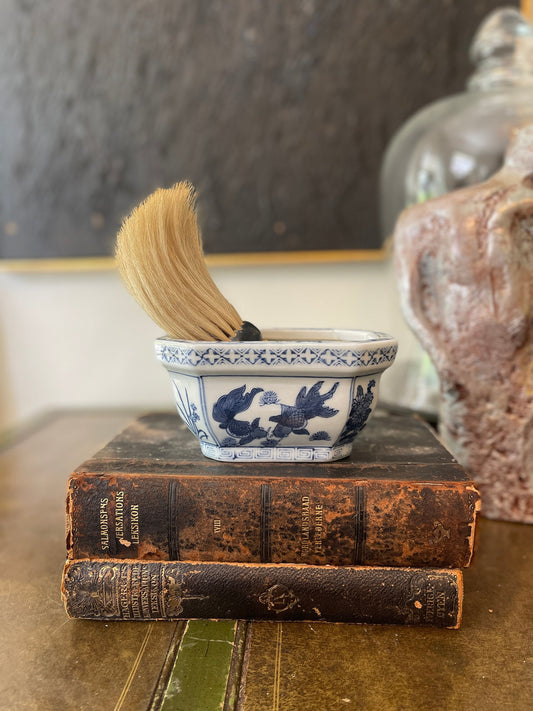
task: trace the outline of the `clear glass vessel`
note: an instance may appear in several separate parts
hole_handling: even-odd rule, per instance
[[[502,8],[491,13],[480,26],[471,44],[470,55],[476,69],[467,84],[467,90],[463,93],[442,99],[422,109],[404,124],[388,146],[382,165],[380,193],[381,224],[384,239],[392,234],[398,215],[405,207],[487,179],[501,167],[511,131],[516,127],[533,123],[533,28],[515,8]]]

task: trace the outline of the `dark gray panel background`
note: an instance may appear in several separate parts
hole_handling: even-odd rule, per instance
[[[389,137],[414,111],[438,97],[461,90],[469,73],[468,45],[481,19],[501,2],[487,0],[163,0],[0,0],[0,258],[95,256],[111,253],[114,236],[123,216],[152,190],[188,177],[198,188],[205,249],[208,253],[379,248],[377,186],[380,161]]]

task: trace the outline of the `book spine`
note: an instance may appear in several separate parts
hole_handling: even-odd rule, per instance
[[[461,571],[454,570],[286,565],[135,561],[86,559],[67,562],[64,570],[62,592],[67,613],[70,617],[103,620],[214,619],[287,620],[419,625],[455,628],[460,624],[463,592]]]
[[[241,476],[221,477],[173,475],[76,473],[70,479],[67,504],[67,546],[69,559],[97,557],[260,563],[302,563],[314,565],[359,565],[413,567],[466,567],[472,555],[475,522],[480,496],[473,486],[462,483],[436,484],[386,480],[314,479],[294,477],[272,478]]]

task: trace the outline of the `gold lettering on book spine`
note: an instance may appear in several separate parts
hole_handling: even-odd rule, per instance
[[[131,530],[130,534],[132,543],[139,544],[140,537],[139,520],[139,504],[135,504],[131,506],[130,513],[130,522]]]
[[[150,594],[150,573],[148,568],[144,566],[141,571],[140,585],[141,583],[140,599],[142,614],[142,618],[148,619],[151,617]]]
[[[323,525],[323,504],[315,504],[315,524],[313,537],[314,551],[316,553],[323,553],[323,547],[322,543],[324,526]]]
[[[128,566],[127,564],[120,564],[117,578],[118,586],[118,592],[120,615],[123,619],[131,619],[132,615],[131,614],[129,605],[130,597],[130,582]]]
[[[138,563],[133,563],[131,566],[130,589],[131,607],[134,619],[142,619],[140,594],[141,592],[141,569]]]
[[[151,568],[149,572],[150,580],[150,602],[151,616],[155,618],[159,618],[163,617],[163,610],[164,608],[162,600],[162,592],[163,588],[161,578],[162,574],[162,570],[157,568]]]
[[[426,601],[425,616],[425,622],[432,623],[435,616],[435,592],[433,587],[429,586],[426,591],[426,596],[425,603]]]
[[[301,539],[301,555],[305,556],[309,554],[311,545],[310,534],[310,501],[309,496],[301,496],[301,527],[300,531]]]
[[[124,535],[124,505],[125,491],[117,491],[115,498],[115,535],[118,540],[123,539]]]
[[[99,513],[99,521],[100,539],[101,551],[109,551],[109,518],[107,508],[109,499],[106,497],[100,498]]]
[[[436,614],[437,618],[445,618],[446,614],[446,595],[444,591],[438,591],[436,598],[436,603],[437,605],[436,610]]]
[[[434,624],[436,620],[447,618],[447,609],[448,599],[446,590],[441,589],[440,582],[437,578],[429,576],[426,584],[425,597],[425,621],[430,624]]]

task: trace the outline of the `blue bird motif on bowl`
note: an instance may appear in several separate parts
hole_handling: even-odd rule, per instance
[[[220,423],[219,427],[225,430],[230,436],[235,437],[238,441],[240,447],[250,443],[253,440],[267,436],[267,431],[259,426],[260,417],[255,418],[252,422],[236,419],[236,415],[245,411],[249,408],[256,394],[264,390],[255,386],[250,392],[245,393],[246,385],[235,388],[225,395],[221,396],[214,405],[212,413],[214,420]]]
[[[324,406],[324,402],[332,397],[337,389],[339,382],[335,383],[329,391],[321,395],[319,391],[325,381],[318,381],[307,391],[306,386],[302,387],[298,394],[294,405],[281,404],[281,414],[269,417],[269,420],[277,423],[272,435],[281,439],[292,433],[307,435],[311,433],[306,429],[309,419],[315,417],[332,417],[337,414],[339,410]]]

